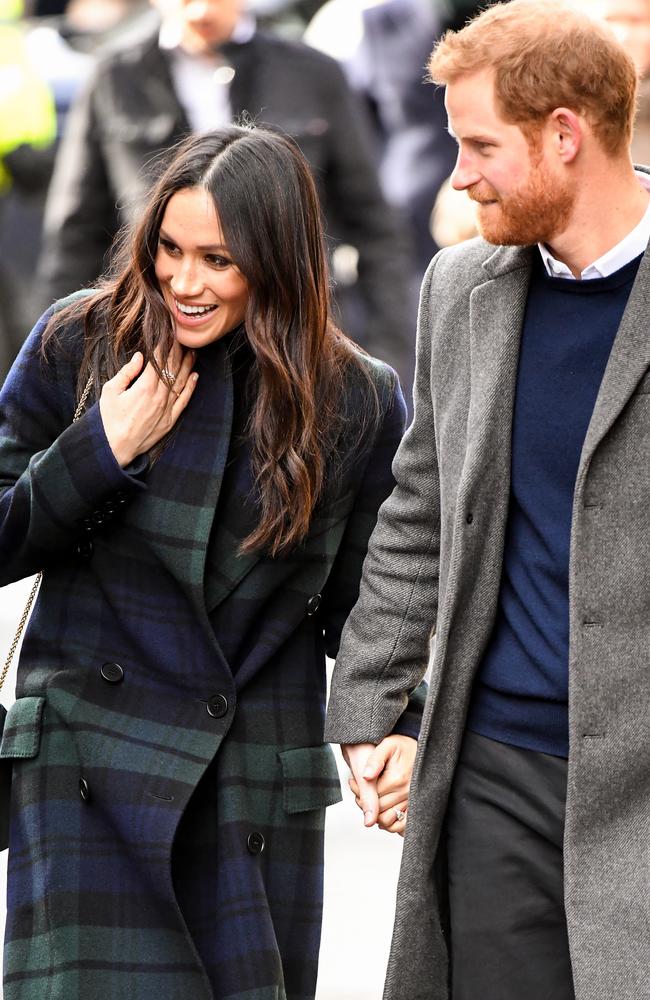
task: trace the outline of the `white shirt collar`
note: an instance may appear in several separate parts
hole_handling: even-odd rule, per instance
[[[162,49],[170,50],[179,49],[182,32],[182,25],[174,18],[162,21],[159,37],[159,44]],[[245,13],[240,18],[228,42],[239,44],[244,44],[250,41],[257,29],[256,17],[249,13]]]
[[[650,241],[650,203],[639,223],[622,240],[582,271],[581,280],[606,277],[614,273],[643,253]],[[574,276],[566,264],[554,258],[546,246],[540,243],[538,246],[547,274],[552,277],[561,277],[575,280]],[[650,192],[650,175],[636,170],[636,175],[644,188]]]

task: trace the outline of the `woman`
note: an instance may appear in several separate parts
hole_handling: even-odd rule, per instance
[[[0,401],[0,584],[44,569],[44,580],[21,654],[16,702],[8,715],[0,755],[14,759],[4,1000],[68,1000],[79,998],[303,1000],[314,996],[321,913],[324,807],[340,798],[335,763],[323,737],[326,652],[334,656],[343,622],[357,596],[362,560],[379,505],[392,487],[390,463],[402,432],[404,405],[394,372],[358,351],[328,318],[328,287],[316,192],[306,164],[291,141],[261,130],[233,127],[186,140],[163,174],[113,276],[99,290],[60,304],[37,325],[5,384]],[[381,825],[400,833],[407,789],[397,781],[383,795]],[[416,698],[391,738],[409,754],[417,728]],[[77,422],[71,418],[90,376],[90,402]]]

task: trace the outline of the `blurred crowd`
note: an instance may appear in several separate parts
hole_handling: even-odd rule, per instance
[[[447,28],[459,27],[483,5],[459,0],[98,0],[0,0],[0,381],[36,318],[53,300],[92,283],[110,263],[110,249],[121,227],[134,221],[165,151],[190,130],[201,131],[234,120],[251,120],[292,134],[310,161],[319,184],[331,253],[336,306],[341,325],[366,349],[392,363],[409,395],[418,286],[435,249],[475,235],[471,205],[465,193],[455,192],[449,182],[456,148],[447,131],[442,92],[425,81],[425,65],[435,39]],[[606,18],[635,58],[642,81],[634,156],[637,162],[650,162],[650,0],[578,0],[592,15]]]

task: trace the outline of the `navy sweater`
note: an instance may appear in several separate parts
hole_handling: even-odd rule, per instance
[[[512,431],[511,493],[498,607],[492,634],[477,674],[467,724],[470,730],[498,741],[559,756],[568,755],[568,655],[569,621],[568,580],[571,518],[574,488],[581,451],[609,354],[639,266],[640,256],[609,277],[578,281],[547,276],[539,255],[534,265],[523,326]]]

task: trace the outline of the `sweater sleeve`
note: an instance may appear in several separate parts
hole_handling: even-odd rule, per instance
[[[96,401],[74,424],[76,370],[64,348],[57,345],[46,360],[41,353],[41,340],[49,318],[49,311],[38,322],[26,341],[0,392],[0,586],[34,573],[61,557],[77,543],[89,519],[111,500],[121,503],[133,492],[147,488],[138,477],[121,468],[111,451]],[[70,341],[71,331],[66,331],[66,341]]]

